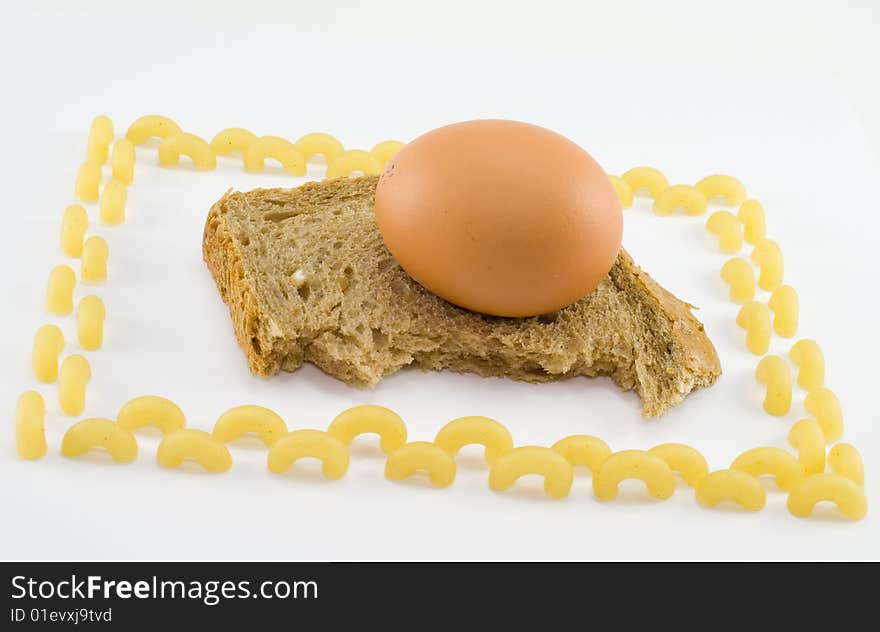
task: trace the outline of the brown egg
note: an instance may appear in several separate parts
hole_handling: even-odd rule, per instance
[[[454,124],[433,130],[409,143],[390,161],[378,184],[375,199],[376,220],[387,247],[408,274],[430,291],[452,303],[468,309],[497,316],[531,316],[555,311],[574,302],[593,290],[608,273],[618,253],[622,235],[622,210],[615,191],[604,170],[587,152],[563,136],[536,125],[504,120],[479,120]]]

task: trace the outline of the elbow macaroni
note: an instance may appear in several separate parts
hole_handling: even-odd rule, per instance
[[[59,404],[62,411],[69,416],[81,415],[85,408],[86,398],[86,387],[91,378],[91,371],[89,363],[83,355],[75,354],[65,358],[61,365],[59,373]]]
[[[112,180],[105,185],[101,195],[100,204],[100,217],[103,223],[109,225],[117,225],[122,223],[125,218],[125,208],[127,201],[127,192],[126,187],[123,183],[116,180]]]
[[[757,200],[747,200],[740,206],[737,216],[742,221],[744,228],[744,237],[747,242],[751,244],[756,245],[766,237],[765,217],[763,207]]]
[[[729,175],[715,174],[706,177],[697,182],[695,187],[702,192],[707,200],[711,200],[717,197],[723,198],[726,204],[732,206],[740,205],[746,197],[746,190],[743,184],[737,179]]]
[[[633,194],[638,194],[641,190],[646,189],[651,197],[655,199],[658,194],[669,186],[667,178],[657,169],[650,167],[643,166],[631,169],[624,173],[621,177],[627,184]]]
[[[108,156],[109,146],[113,141],[114,135],[112,121],[106,116],[102,115],[94,118],[92,122],[87,141],[87,150],[88,162],[99,165],[103,165],[106,161]]]
[[[784,265],[781,251],[778,245],[775,241],[768,239],[763,239],[756,244],[751,254],[751,260],[760,267],[760,272],[758,282],[759,287],[767,291],[772,291],[778,287],[782,282],[784,270]]]
[[[773,292],[768,302],[768,307],[774,312],[773,327],[778,335],[788,338],[792,338],[796,333],[798,324],[799,306],[797,293],[791,286],[785,285],[779,285]]]
[[[233,152],[237,151],[244,154],[249,146],[258,138],[248,130],[241,128],[227,128],[216,134],[210,143],[211,148],[216,155],[225,156],[229,155]]]
[[[345,177],[356,171],[360,171],[366,174],[378,174],[382,173],[383,168],[381,163],[370,153],[362,150],[347,150],[337,156],[333,161],[329,163],[326,174],[327,178]]]
[[[182,132],[180,126],[172,120],[166,117],[158,115],[146,115],[133,122],[126,132],[126,138],[131,141],[134,145],[141,145],[151,138],[158,138],[163,139]]]
[[[98,296],[90,295],[81,299],[77,312],[78,338],[80,345],[86,350],[98,350],[103,344],[103,325],[106,313],[103,301]]]
[[[110,420],[101,418],[93,418],[81,421],[70,427],[63,437],[61,451],[64,456],[72,457],[84,454],[94,447],[100,447],[109,452],[114,461],[121,463],[127,463],[136,459],[138,451],[136,439],[132,433]]]
[[[757,447],[744,452],[735,459],[730,468],[732,470],[744,472],[754,477],[768,474],[773,475],[778,487],[784,491],[790,491],[802,481],[805,475],[805,468],[795,457],[783,449],[774,447]]]
[[[354,438],[362,434],[375,434],[379,436],[381,449],[387,454],[393,453],[406,443],[407,437],[407,430],[404,422],[397,413],[385,407],[373,405],[362,405],[345,410],[334,418],[328,428],[327,432],[347,445],[351,444]]]
[[[836,396],[829,388],[819,387],[808,392],[804,402],[805,409],[816,418],[827,442],[839,440],[843,432],[843,417],[840,403]]]
[[[97,202],[99,197],[99,187],[102,177],[101,165],[89,162],[85,162],[80,167],[77,173],[75,188],[75,194],[78,199],[84,202]]]
[[[675,479],[672,470],[665,460],[655,454],[640,450],[625,450],[614,453],[605,460],[593,478],[593,487],[594,495],[601,500],[605,501],[614,499],[618,494],[618,487],[620,482],[626,479],[638,479],[644,482],[651,496],[663,500],[670,498],[675,491]]]
[[[525,446],[511,449],[498,457],[490,467],[489,488],[495,491],[503,491],[509,489],[521,477],[528,474],[538,474],[544,477],[544,492],[553,499],[560,499],[568,495],[573,482],[574,471],[570,462],[560,453],[549,448],[537,446]]]
[[[743,230],[741,221],[734,215],[727,211],[722,210],[714,213],[709,217],[706,223],[706,227],[709,232],[719,237],[719,248],[722,252],[729,253],[733,253],[737,252],[741,249],[743,239],[742,232]]]
[[[432,484],[436,487],[448,487],[454,481],[457,468],[453,457],[445,450],[430,442],[419,441],[405,444],[387,456],[384,473],[387,479],[396,481],[406,479],[418,471],[426,471]]]
[[[666,443],[654,447],[648,450],[648,453],[661,458],[673,472],[678,471],[682,478],[688,485],[695,487],[708,473],[709,469],[706,460],[695,448],[679,443]]]
[[[393,140],[387,140],[376,144],[369,152],[379,163],[384,168],[387,163],[405,146],[405,143]],[[328,158],[328,164],[330,161]]]
[[[301,137],[294,143],[294,147],[300,152],[306,162],[310,160],[314,156],[318,154],[322,155],[328,165],[345,151],[341,142],[331,135],[323,133],[310,133]]]
[[[750,264],[745,260],[741,258],[732,258],[725,263],[721,270],[721,277],[729,286],[729,298],[733,301],[739,303],[746,303],[754,299],[756,288],[756,283],[754,273]]]
[[[157,451],[157,461],[160,466],[167,468],[177,468],[188,458],[195,460],[206,470],[213,473],[219,473],[227,471],[232,465],[231,455],[225,444],[214,436],[202,430],[190,429],[180,429],[163,436]]]
[[[771,333],[770,317],[767,307],[758,301],[750,301],[741,307],[736,320],[737,325],[746,330],[746,348],[755,355],[763,355],[768,352]]]
[[[28,460],[38,459],[46,454],[47,448],[44,423],[45,419],[45,404],[41,395],[33,390],[22,393],[17,400],[15,421],[16,443],[16,449],[20,458]]]
[[[790,359],[798,368],[797,382],[800,387],[809,390],[822,386],[824,382],[825,366],[824,357],[820,348],[816,342],[810,339],[802,339],[793,345],[789,352]]]
[[[656,194],[653,209],[656,215],[671,215],[677,208],[683,208],[687,214],[692,216],[705,214],[707,207],[707,200],[701,191],[689,185],[673,185],[663,189],[660,193]]]
[[[64,335],[56,325],[47,324],[40,327],[35,334],[32,355],[32,370],[38,380],[45,383],[54,383],[58,375],[58,358],[64,347]]]
[[[80,257],[82,252],[84,236],[88,226],[88,214],[81,205],[75,204],[66,208],[63,217],[62,222],[60,243],[62,252],[69,257]]]
[[[163,434],[168,434],[184,428],[187,423],[183,411],[173,402],[161,396],[148,396],[136,397],[124,404],[117,414],[117,425],[129,431],[133,431],[144,426],[154,426],[160,429]]]
[[[349,454],[347,446],[340,440],[321,430],[302,429],[290,432],[273,443],[269,450],[267,462],[269,470],[275,473],[282,473],[289,469],[298,459],[308,457],[317,458],[322,461],[322,472],[325,477],[332,480],[336,480],[345,474],[349,465]]]
[[[632,190],[626,180],[621,177],[609,175],[609,178],[614,188],[621,205],[623,209],[630,208],[634,201],[634,195]]]
[[[190,157],[196,169],[203,170],[213,170],[216,166],[216,157],[212,148],[205,140],[193,134],[180,132],[163,138],[159,146],[159,162],[164,167],[174,167],[178,165],[181,153]]]
[[[134,144],[128,138],[121,138],[114,143],[111,158],[111,178],[127,186],[133,183],[134,167],[136,156]]]
[[[454,456],[466,445],[477,444],[483,445],[486,462],[491,466],[500,456],[513,448],[513,439],[506,427],[495,420],[487,417],[477,416],[469,416],[455,419],[443,426],[435,437],[434,443]]]
[[[794,515],[800,517],[809,517],[817,503],[823,501],[830,501],[836,504],[841,514],[846,518],[856,520],[864,518],[867,512],[867,501],[861,488],[850,479],[838,474],[830,473],[818,473],[807,477],[790,493],[787,504],[789,511]]]
[[[272,158],[277,160],[288,174],[296,176],[306,175],[306,162],[303,156],[295,146],[285,139],[275,136],[263,136],[251,142],[244,153],[244,169],[249,172],[258,172],[263,170],[265,166],[265,158]]]
[[[47,286],[46,299],[46,309],[51,313],[58,315],[65,315],[70,314],[73,310],[73,294],[76,278],[73,269],[66,265],[62,264],[55,267],[50,273]]]
[[[856,448],[850,444],[846,443],[838,443],[827,453],[827,462],[832,471],[851,480],[861,487],[864,485],[864,465],[860,454]]]
[[[267,447],[271,447],[277,440],[288,433],[288,429],[283,419],[275,412],[265,407],[253,405],[243,405],[227,410],[216,421],[213,430],[213,435],[221,442],[228,443],[248,434],[256,434]]]
[[[732,470],[721,470],[710,473],[699,482],[696,489],[696,496],[699,503],[708,507],[714,507],[725,501],[733,501],[742,508],[752,512],[762,509],[766,503],[766,493],[763,487],[756,478],[744,471]]]
[[[607,444],[602,440],[596,437],[588,435],[572,435],[559,440],[550,448],[559,453],[573,466],[585,465],[594,473],[598,471],[602,464],[612,453]]]
[[[809,475],[824,471],[826,462],[825,443],[825,437],[822,430],[817,421],[810,419],[802,419],[795,423],[789,431],[788,438],[789,443],[798,450],[798,460],[804,467],[805,473]]]
[[[91,236],[86,241],[83,247],[81,258],[81,272],[82,280],[95,283],[104,281],[107,277],[107,262],[109,251],[106,241],[101,236]]]
[[[785,416],[790,409],[792,396],[792,386],[791,373],[788,365],[780,356],[772,355],[763,357],[757,366],[755,375],[758,381],[766,387],[766,393],[763,403],[763,407],[766,412],[775,416]]]

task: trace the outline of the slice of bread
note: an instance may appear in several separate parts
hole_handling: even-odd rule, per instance
[[[410,364],[422,369],[447,370],[539,382],[575,376],[609,375],[623,389],[634,389],[642,399],[644,416],[658,416],[679,402],[696,387],[711,385],[721,372],[716,351],[686,304],[655,283],[622,249],[608,277],[589,295],[556,313],[530,318],[491,317],[461,309],[428,292],[405,273],[385,247],[374,220],[373,203],[377,177],[367,176],[309,183],[295,189],[259,189],[247,193],[229,192],[210,209],[203,236],[203,256],[231,313],[234,331],[254,374],[271,375],[281,370],[293,371],[308,361],[327,373],[353,385],[373,386],[384,376]]]

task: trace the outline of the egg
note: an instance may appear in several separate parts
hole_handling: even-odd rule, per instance
[[[376,222],[389,251],[412,278],[443,299],[463,308],[495,316],[522,317],[551,313],[572,303],[594,290],[610,271],[621,244],[623,220],[621,206],[612,183],[600,165],[581,147],[558,133],[532,124],[506,120],[476,120],[449,125],[426,133],[403,147],[391,160],[379,180],[375,195]]]

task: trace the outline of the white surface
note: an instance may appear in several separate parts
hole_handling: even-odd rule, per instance
[[[817,64],[815,73],[704,61],[717,49],[750,50],[727,20],[725,5],[674,28],[675,9],[662,19],[643,8],[629,18],[571,6],[539,14],[476,7],[418,18],[400,7],[347,11],[334,2],[335,19],[310,7],[267,7],[250,15],[181,8],[172,20],[152,3],[149,10],[101,6],[86,14],[67,9],[3,16],[0,46],[6,89],[0,110],[6,123],[0,167],[5,175],[0,263],[7,300],[0,336],[0,399],[10,422],[0,436],[0,558],[386,559],[403,558],[877,558],[880,456],[875,396],[878,297],[866,287],[875,280],[877,219],[871,185],[880,174],[862,123],[870,96],[852,109],[846,91]],[[348,476],[335,483],[322,480],[314,463],[300,464],[286,477],[267,473],[264,450],[256,442],[233,445],[234,469],[223,476],[160,469],[153,460],[158,436],[139,435],[141,453],[135,465],[117,466],[101,455],[65,460],[57,451],[70,419],[58,414],[55,387],[36,384],[29,371],[31,335],[42,322],[58,322],[76,352],[74,320],[51,318],[42,311],[46,274],[62,258],[56,237],[62,210],[69,203],[90,117],[106,112],[121,132],[135,117],[163,112],[204,137],[230,125],[294,138],[308,131],[329,131],[354,148],[389,138],[406,139],[450,121],[491,115],[545,124],[581,142],[613,174],[637,164],[657,165],[675,182],[692,182],[711,172],[735,173],[767,208],[769,231],[785,253],[786,280],[801,293],[801,336],[815,337],[827,355],[827,381],[844,403],[846,439],[866,457],[870,515],[862,523],[843,523],[830,509],[807,521],[788,515],[783,493],[771,488],[766,509],[756,514],[701,509],[685,486],[664,504],[648,501],[637,483],[625,484],[620,499],[604,504],[593,499],[588,474],[579,473],[569,498],[546,500],[533,476],[508,493],[490,493],[478,449],[466,449],[452,489],[386,482],[376,441],[358,440]],[[94,366],[87,415],[111,417],[128,398],[145,393],[164,394],[181,404],[192,426],[207,429],[228,406],[255,402],[275,408],[294,427],[323,427],[344,407],[368,401],[388,405],[405,416],[412,440],[430,439],[444,422],[462,414],[487,414],[507,423],[518,443],[548,444],[570,433],[596,433],[617,450],[679,440],[700,447],[714,469],[724,467],[742,450],[757,445],[784,445],[788,427],[803,414],[798,391],[791,415],[779,420],[760,412],[761,390],[751,376],[757,359],[746,352],[718,271],[725,260],[703,230],[704,218],[657,218],[644,206],[626,212],[625,246],[668,289],[697,305],[726,371],[715,387],[695,394],[659,422],[641,420],[637,398],[600,379],[536,386],[464,376],[403,371],[369,392],[351,389],[311,368],[268,380],[251,377],[233,338],[229,318],[199,254],[205,212],[225,189],[297,184],[278,170],[250,176],[232,159],[211,173],[161,169],[153,148],[140,152],[125,225],[95,228],[111,245],[111,280],[87,290],[103,297],[109,311],[104,349],[87,355]],[[47,397],[49,454],[37,463],[16,458],[10,419],[18,393],[34,387]],[[778,35],[785,58],[796,58],[794,27],[819,12],[808,6],[790,23],[787,15],[737,14],[734,24]],[[822,42],[830,50],[850,50],[873,12],[867,4],[827,16],[837,40]],[[574,45],[574,23],[584,26],[586,44]],[[772,351],[784,353],[792,343],[775,337]],[[713,14],[719,38],[706,35]]]

